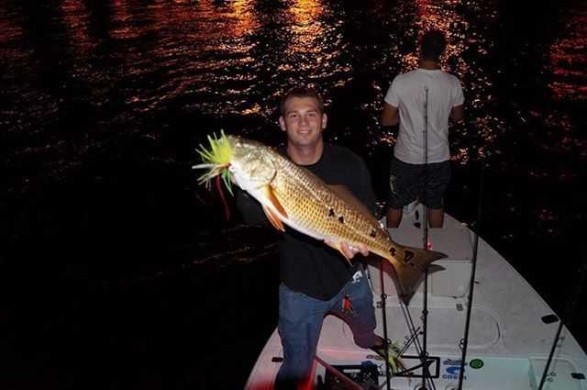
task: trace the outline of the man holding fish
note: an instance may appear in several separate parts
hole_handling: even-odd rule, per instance
[[[321,98],[313,89],[297,88],[286,94],[281,103],[280,127],[287,135],[286,149],[279,152],[258,142],[232,135],[215,138],[209,137],[210,149],[201,147],[200,154],[204,163],[194,167],[209,170],[198,180],[209,185],[214,178],[219,184],[222,179],[230,190],[233,183],[241,189],[237,193],[237,203],[247,222],[261,222],[267,217],[272,226],[283,232],[279,245],[280,268],[279,313],[278,328],[284,351],[283,363],[277,377],[277,388],[297,388],[306,381],[311,370],[324,317],[331,312],[349,323],[356,345],[372,349],[382,356],[386,356],[382,338],[374,334],[376,323],[371,292],[363,266],[351,259],[358,253],[365,255],[372,253],[392,263],[398,294],[404,303],[408,304],[429,263],[446,256],[440,253],[405,246],[395,243],[373,215],[374,199],[369,173],[362,159],[348,149],[325,143],[322,134],[328,121]]]
[[[324,317],[330,312],[346,320],[353,332],[356,343],[364,349],[383,342],[374,332],[376,324],[371,290],[361,263],[349,261],[358,253],[365,255],[369,253],[365,245],[350,246],[346,243],[340,243],[341,255],[321,242],[292,229],[287,229],[281,238],[279,247],[281,283],[279,290],[279,320],[278,327],[283,347],[284,359],[275,384],[277,389],[296,388],[306,380],[311,370]],[[329,184],[345,186],[370,209],[374,209],[375,198],[371,188],[370,175],[363,161],[348,149],[325,143],[322,134],[327,124],[327,118],[321,98],[314,90],[303,88],[294,88],[281,100],[279,124],[287,137],[286,154],[295,164],[305,167]],[[246,219],[260,206],[240,190],[237,194],[237,202]],[[325,241],[328,245],[336,246],[331,242]]]

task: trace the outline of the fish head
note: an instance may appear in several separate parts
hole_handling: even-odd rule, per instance
[[[208,170],[197,180],[210,186],[212,179],[217,178],[222,180],[232,194],[231,185],[233,183],[253,195],[259,194],[262,188],[271,183],[276,174],[275,161],[278,154],[268,147],[258,142],[240,137],[222,133],[220,137],[213,135],[208,137],[209,147],[200,146],[199,152],[203,164],[196,165],[192,168]]]
[[[230,171],[232,181],[242,189],[249,192],[254,192],[267,185],[272,181],[276,174],[275,161],[275,152],[267,146],[255,141],[235,136],[228,136],[227,138],[232,150],[232,156],[228,170]]]

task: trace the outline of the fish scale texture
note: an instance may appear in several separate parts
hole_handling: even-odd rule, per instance
[[[349,203],[342,199],[321,180],[303,168],[298,166],[275,152],[271,151],[273,160],[277,169],[271,185],[277,198],[288,213],[288,218],[301,227],[327,239],[355,244],[361,243],[366,245],[370,251],[391,260],[389,249],[395,244],[389,240],[387,234],[380,226],[374,217],[369,218],[356,210]],[[397,247],[398,252],[402,249]]]

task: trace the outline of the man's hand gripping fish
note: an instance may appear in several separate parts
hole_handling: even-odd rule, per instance
[[[392,241],[388,233],[362,203],[343,187],[332,187],[304,168],[299,166],[272,149],[260,143],[239,137],[222,135],[219,139],[209,137],[210,149],[201,148],[199,152],[204,163],[193,167],[210,169],[199,178],[199,182],[209,184],[212,178],[220,176],[230,191],[230,186],[233,182],[261,203],[262,207],[270,222],[277,230],[285,231],[284,224],[296,230],[319,240],[325,240],[344,255],[341,245],[345,243],[351,246],[365,245],[369,251],[382,257],[391,263],[395,272],[398,292],[403,301],[407,304],[415,291],[426,267],[432,262],[446,256],[441,253],[403,246]]]

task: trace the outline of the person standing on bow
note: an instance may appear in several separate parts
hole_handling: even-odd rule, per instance
[[[399,124],[399,131],[392,162],[390,179],[391,189],[386,218],[388,227],[398,227],[401,221],[403,207],[416,200],[427,206],[430,227],[442,227],[444,218],[443,197],[449,182],[451,172],[448,133],[449,117],[455,123],[463,120],[463,110],[464,96],[460,82],[456,77],[440,70],[440,58],[446,47],[446,39],[442,31],[432,30],[423,35],[420,45],[420,60],[418,69],[396,76],[385,96],[385,102],[381,120],[382,126],[393,126]]]
[[[337,315],[348,323],[353,333],[356,344],[364,348],[374,347],[376,352],[381,353],[383,340],[373,332],[376,326],[372,294],[363,265],[359,262],[350,260],[358,253],[369,255],[366,247],[357,248],[342,244],[344,257],[336,250],[320,241],[286,227],[286,231],[280,237],[279,247],[280,271],[278,330],[283,348],[283,362],[276,378],[276,389],[293,389],[304,388],[311,372],[324,317],[330,313]],[[368,170],[362,159],[348,149],[323,142],[323,132],[327,124],[327,117],[322,100],[312,88],[294,88],[283,97],[280,108],[279,126],[288,139],[285,149],[280,151],[295,163],[306,168],[328,184],[344,186],[370,210],[375,209],[375,199]],[[266,220],[259,204],[243,191],[237,190],[237,205],[247,223],[257,223]]]

